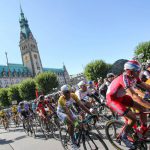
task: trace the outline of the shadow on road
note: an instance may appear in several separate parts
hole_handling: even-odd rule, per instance
[[[25,134],[24,136],[20,136],[14,139],[14,141],[20,140],[26,138],[27,136]]]
[[[0,139],[0,145],[3,145],[13,143],[15,141],[12,140]]]

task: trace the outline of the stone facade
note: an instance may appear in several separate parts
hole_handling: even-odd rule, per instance
[[[76,86],[79,82],[83,80],[86,81],[86,79],[83,73],[78,73],[80,74],[70,75],[70,83],[72,86]]]

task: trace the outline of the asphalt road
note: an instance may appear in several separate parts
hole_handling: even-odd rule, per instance
[[[37,132],[37,134],[36,138],[27,135],[22,128],[23,127],[18,128],[14,128],[12,125],[9,131],[5,131],[0,125],[0,150],[63,150],[62,146],[60,142],[61,141],[56,140],[52,138],[49,138],[47,141],[41,132]],[[106,140],[104,140],[110,150],[114,150],[116,149],[112,147],[108,140],[104,139]],[[102,133],[104,133],[104,130],[101,130]],[[102,150],[103,150],[103,148],[99,148]],[[82,146],[81,149],[82,150],[83,150]]]
[[[60,142],[61,141],[56,140],[52,138],[49,138],[47,141],[41,132],[37,132],[37,134],[36,138],[32,137],[27,135],[22,128],[23,127],[15,128],[13,127],[15,126],[10,126],[12,127],[8,130],[10,131],[5,131],[2,127],[1,125],[0,128],[0,150],[43,150],[63,150],[62,146]],[[111,150],[115,149],[113,148],[112,148],[108,141],[105,140],[105,141]]]

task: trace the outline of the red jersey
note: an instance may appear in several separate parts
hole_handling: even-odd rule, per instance
[[[139,78],[135,79],[136,78],[128,78],[130,77],[125,74],[127,73],[124,73],[122,74],[116,78],[112,81],[108,88],[106,96],[107,95],[109,95],[115,98],[119,98],[124,96],[126,93],[126,91],[124,91],[128,88],[137,86],[136,85],[136,84],[141,82]]]

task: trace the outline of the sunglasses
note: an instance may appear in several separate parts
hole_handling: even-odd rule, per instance
[[[63,94],[69,94],[71,92],[69,91],[64,91]]]

